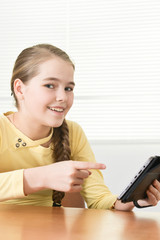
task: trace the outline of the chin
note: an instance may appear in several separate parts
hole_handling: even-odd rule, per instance
[[[51,125],[50,127],[56,128],[60,127],[63,123],[64,119],[63,121],[56,122],[52,124]]]

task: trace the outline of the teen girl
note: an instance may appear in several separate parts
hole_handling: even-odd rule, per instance
[[[60,206],[62,198],[64,197],[64,206],[82,206],[80,195],[86,201],[88,208],[98,208],[109,209],[113,208],[121,210],[132,210],[134,206],[132,202],[124,204],[117,200],[116,196],[112,194],[104,183],[102,175],[99,169],[104,169],[105,165],[96,162],[90,146],[82,129],[77,123],[65,120],[65,116],[71,107],[73,102],[74,76],[74,65],[67,54],[63,51],[49,44],[41,44],[26,49],[22,51],[16,60],[11,81],[11,87],[12,93],[15,99],[17,110],[16,112],[7,112],[0,117],[0,201],[9,204],[27,204],[49,206]],[[160,199],[160,182],[154,181],[147,191],[147,199],[137,201],[140,206],[156,205]],[[65,198],[63,193],[68,193]]]

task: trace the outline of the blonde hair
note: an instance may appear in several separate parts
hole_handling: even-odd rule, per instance
[[[67,54],[62,50],[52,45],[48,44],[39,44],[25,49],[20,53],[15,62],[15,64],[13,70],[11,81],[11,90],[15,100],[15,104],[17,108],[19,107],[18,102],[16,96],[14,92],[14,82],[17,78],[21,79],[22,82],[25,83],[38,74],[39,66],[42,63],[54,57],[55,56],[59,57],[73,66],[73,70],[75,67],[73,63]],[[70,158],[71,153],[69,141],[69,130],[66,121],[64,120],[62,125],[59,127],[54,129],[53,135],[52,138],[52,142],[54,146],[53,155],[53,161],[57,162],[67,160],[71,159]],[[53,206],[59,206],[61,205],[61,201],[65,194],[62,192],[60,192],[53,190],[53,194],[52,196],[53,202]]]
[[[14,97],[16,107],[18,107],[18,102],[16,96],[14,92],[14,82],[16,79],[20,79],[23,83],[25,83],[38,74],[39,66],[42,63],[54,57],[55,56],[59,57],[65,61],[70,63],[73,67],[74,70],[76,68],[75,67],[73,63],[67,54],[67,53],[62,50],[61,49],[49,44],[39,44],[25,49],[20,53],[15,62],[12,74],[11,83],[11,91]]]

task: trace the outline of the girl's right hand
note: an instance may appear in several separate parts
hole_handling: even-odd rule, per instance
[[[34,192],[45,189],[53,189],[58,191],[69,192],[78,192],[82,190],[82,186],[84,179],[88,177],[91,173],[88,169],[105,169],[106,167],[104,164],[87,162],[73,161],[69,160],[69,161],[58,162],[53,164],[24,170],[24,193],[27,195]]]

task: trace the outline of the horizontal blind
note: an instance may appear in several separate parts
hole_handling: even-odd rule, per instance
[[[100,1],[92,0],[62,0],[58,1],[54,0],[34,0],[20,1],[2,0],[0,4],[0,27],[1,31],[0,46],[1,50],[0,63],[0,99],[1,103],[0,112],[11,110],[12,100],[10,96],[9,83],[14,60],[22,49],[31,45],[44,42],[50,43],[59,47],[67,51],[75,63],[76,67],[75,78],[76,85],[75,92],[75,102],[67,117],[80,123],[90,140],[125,141],[160,141],[160,27],[160,2],[155,0],[152,1],[148,0],[98,0]]]
[[[9,86],[10,82],[11,74],[14,62],[20,52],[25,48],[33,45],[39,43],[50,43],[54,44],[59,47],[66,49],[67,24],[66,19],[67,19],[66,6],[66,0],[55,1],[49,0],[44,1],[42,0],[13,0],[1,0],[0,5],[0,30],[1,28],[0,47],[1,52],[0,61],[0,97],[10,96]]]
[[[78,66],[76,70],[76,82],[77,86],[75,104],[70,116],[76,119],[84,128],[90,139],[114,141],[160,141],[160,135],[160,40],[160,1],[134,1],[136,0],[129,1],[125,0],[109,1],[101,0],[98,1],[71,1],[70,8],[70,50]]]

